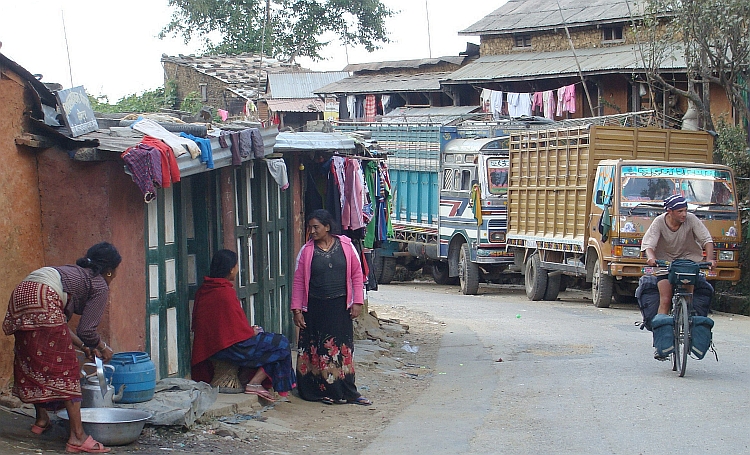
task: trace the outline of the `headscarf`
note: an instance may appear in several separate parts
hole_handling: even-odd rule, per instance
[[[673,195],[664,200],[664,206],[665,210],[678,210],[687,207],[687,202],[685,198],[679,195]]]

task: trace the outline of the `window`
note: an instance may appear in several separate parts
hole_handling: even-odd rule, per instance
[[[516,35],[515,38],[515,47],[519,48],[526,47],[531,47],[531,35]]]
[[[461,190],[466,191],[470,190],[471,188],[471,171],[469,170],[463,170],[461,174]]]
[[[200,91],[201,99],[204,102],[208,102],[207,85],[206,83],[200,83],[199,86]]]
[[[603,41],[607,42],[608,41],[623,41],[623,27],[607,27],[602,29],[603,35]]]
[[[443,186],[443,190],[451,190],[453,186],[453,176],[454,172],[453,169],[445,169],[444,171]]]

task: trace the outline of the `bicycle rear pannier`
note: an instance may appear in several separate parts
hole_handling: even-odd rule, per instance
[[[695,284],[700,272],[700,267],[696,262],[684,259],[676,259],[670,264],[668,278],[670,283],[674,284],[681,283],[686,285]]]
[[[639,280],[639,285],[635,292],[638,303],[643,319],[643,321],[640,326],[641,329],[645,328],[650,331],[652,331],[651,323],[654,316],[657,314],[660,301],[660,296],[657,284],[657,277],[652,275],[642,275]]]
[[[713,320],[707,317],[699,316],[693,316],[691,324],[691,346],[690,353],[699,360],[703,359],[705,355],[710,348],[712,343],[712,328],[714,324]]]
[[[714,290],[711,284],[702,275],[697,278],[693,293],[693,306],[695,313],[701,316],[708,316],[709,311],[712,298],[713,298]]]
[[[674,318],[671,316],[662,314],[658,314],[653,317],[651,324],[653,335],[653,345],[656,349],[657,354],[661,357],[666,357],[674,351]]]

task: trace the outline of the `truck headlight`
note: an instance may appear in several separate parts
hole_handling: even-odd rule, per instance
[[[617,256],[637,258],[640,257],[640,247],[634,246],[621,246],[619,245],[614,247],[614,254]]]
[[[734,251],[729,251],[723,250],[718,252],[718,260],[721,261],[734,261],[735,259]]]
[[[489,237],[490,242],[495,243],[501,243],[505,241],[505,233],[503,232],[490,232]]]

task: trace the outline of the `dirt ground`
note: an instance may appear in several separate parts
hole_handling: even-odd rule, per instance
[[[301,454],[325,453],[330,454],[352,454],[362,450],[404,408],[413,402],[428,385],[433,373],[443,325],[424,314],[411,311],[399,306],[376,305],[371,303],[368,310],[379,318],[370,318],[358,328],[357,333],[367,332],[369,340],[361,340],[355,343],[355,362],[357,386],[362,394],[373,401],[373,406],[346,405],[325,405],[321,403],[305,401],[296,396],[290,396],[287,402],[277,402],[251,413],[209,420],[201,423],[191,430],[147,426],[137,442],[129,446],[114,448],[112,453],[162,454],[166,453],[238,453]]]

